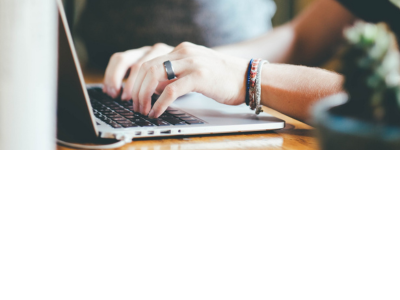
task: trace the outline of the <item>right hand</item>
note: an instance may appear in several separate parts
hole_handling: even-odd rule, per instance
[[[121,100],[130,100],[132,96],[132,92],[136,78],[143,63],[153,59],[157,57],[165,55],[171,52],[174,48],[165,44],[159,43],[152,46],[148,46],[137,49],[125,51],[125,52],[116,53],[112,56],[106,69],[103,88],[103,92],[116,99],[120,95],[123,81],[128,71],[130,72],[121,95]]]
[[[151,118],[158,118],[168,107],[171,103],[181,96],[192,92],[196,92],[213,99],[220,103],[230,105],[239,105],[245,102],[246,94],[246,76],[249,64],[247,60],[240,58],[219,53],[214,50],[187,42],[184,42],[176,47],[173,51],[166,55],[161,56],[144,63],[139,72],[135,81],[132,93],[132,105],[134,111]],[[176,78],[169,81],[164,65],[164,61],[171,61],[175,72]],[[155,93],[161,94],[159,98],[152,107],[151,96]]]

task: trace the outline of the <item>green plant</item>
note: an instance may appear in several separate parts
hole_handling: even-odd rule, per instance
[[[371,122],[388,125],[400,126],[400,77],[399,73],[400,67],[400,60],[395,37],[384,23],[375,24],[359,22],[345,31],[345,38],[347,42],[347,46],[341,58],[341,73],[345,76],[344,88],[347,92],[349,96],[348,102],[341,107],[336,109],[336,113],[343,114]]]

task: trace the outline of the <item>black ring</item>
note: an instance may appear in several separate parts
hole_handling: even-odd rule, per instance
[[[170,61],[166,61],[165,60],[164,65],[168,78],[168,80],[172,80],[176,78],[176,76],[173,69],[172,64]]]

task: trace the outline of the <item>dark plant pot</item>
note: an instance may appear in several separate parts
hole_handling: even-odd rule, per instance
[[[344,104],[347,100],[347,95],[343,93],[325,98],[317,103],[313,110],[314,124],[318,132],[318,136],[321,148],[327,150],[400,150],[400,127],[395,127],[379,125],[360,120],[353,118],[332,113],[332,108]]]

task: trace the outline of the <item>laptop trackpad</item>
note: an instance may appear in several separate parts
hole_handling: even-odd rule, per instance
[[[261,122],[283,122],[281,120],[265,113],[260,113],[260,115],[256,115],[254,111],[250,110],[250,108],[244,104],[238,106],[234,106],[222,104],[216,101],[197,93],[190,93],[176,100],[171,106],[181,109],[209,123],[228,125],[251,124],[258,124]]]

